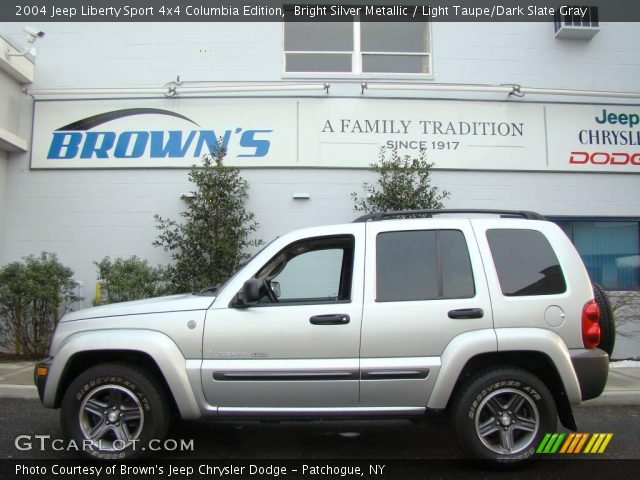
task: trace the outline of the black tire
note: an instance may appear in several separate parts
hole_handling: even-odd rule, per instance
[[[170,421],[170,411],[164,390],[160,384],[142,368],[122,363],[105,363],[90,368],[79,375],[66,390],[61,405],[61,423],[64,435],[75,443],[85,456],[101,459],[123,459],[134,458],[143,454],[151,440],[162,441],[166,436]]]
[[[598,347],[608,353],[610,358],[614,349],[616,332],[614,315],[607,294],[601,286],[595,283],[592,283],[594,298],[600,309],[600,320],[601,338]]]
[[[554,399],[549,390],[539,378],[522,369],[505,367],[479,373],[471,377],[461,388],[451,410],[453,423],[458,443],[467,458],[479,461],[488,466],[511,467],[519,466],[531,460],[539,444],[546,433],[554,432],[557,424],[557,411]]]

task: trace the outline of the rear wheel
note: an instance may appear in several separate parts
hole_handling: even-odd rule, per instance
[[[456,400],[452,410],[454,427],[459,445],[467,457],[477,460],[487,461],[495,465],[518,465],[531,459],[545,433],[554,432],[557,422],[557,412],[555,402],[548,389],[540,379],[526,371],[516,368],[503,368],[495,370],[482,372],[474,376],[462,387],[460,395]]]
[[[85,455],[95,458],[108,459],[124,459],[139,456],[152,439],[163,440],[169,427],[170,412],[161,386],[142,369],[121,363],[108,363],[95,366],[80,374],[68,388],[63,398],[61,408],[61,423],[65,436],[76,443]]]
[[[614,315],[607,294],[601,286],[593,282],[592,286],[593,288],[594,298],[600,309],[600,322],[601,338],[598,347],[608,353],[610,357],[611,357],[615,344],[615,336],[616,332]]]

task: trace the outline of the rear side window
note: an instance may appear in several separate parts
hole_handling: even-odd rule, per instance
[[[380,233],[377,237],[376,246],[377,282],[376,301],[381,302],[427,300],[451,298],[472,298],[475,294],[472,270],[467,246],[463,233],[456,230],[428,230],[424,231],[405,231]]]
[[[551,246],[545,236],[538,231],[532,230],[510,229],[493,229],[487,231],[487,237],[499,279],[502,291],[505,296],[527,296],[560,294],[566,292],[566,285],[564,276],[558,260]]]

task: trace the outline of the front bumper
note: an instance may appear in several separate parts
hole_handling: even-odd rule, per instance
[[[570,350],[571,361],[579,383],[581,392],[581,400],[585,401],[591,399],[598,397],[603,391],[607,381],[609,369],[609,357],[607,353],[602,350],[597,349],[578,349]]]
[[[34,382],[37,388],[38,394],[41,401],[43,401],[46,382],[48,377],[48,373],[54,358],[50,357],[46,359],[36,363],[34,369]]]

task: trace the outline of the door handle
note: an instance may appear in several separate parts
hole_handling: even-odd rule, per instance
[[[452,319],[470,319],[483,318],[484,314],[483,310],[480,308],[468,308],[466,309],[458,309],[452,310],[448,312],[448,317]]]
[[[338,325],[347,324],[351,321],[349,315],[345,314],[329,314],[327,315],[320,315],[312,316],[309,320],[311,324],[318,325]]]

